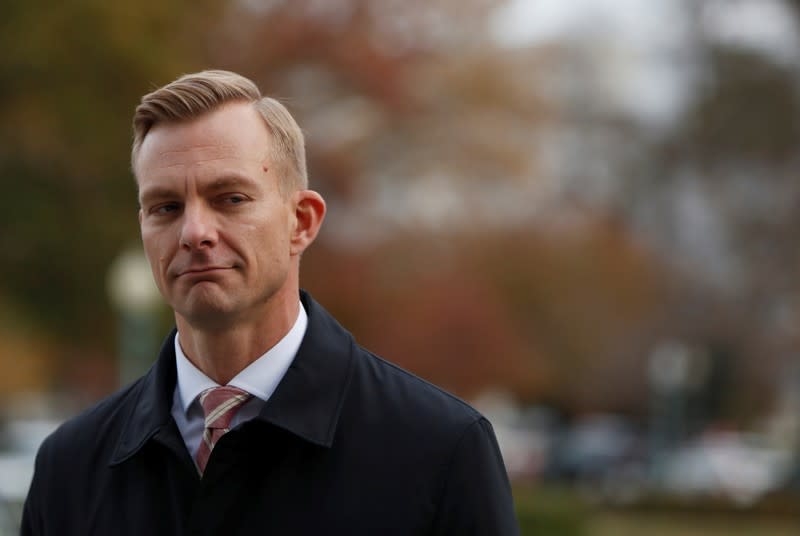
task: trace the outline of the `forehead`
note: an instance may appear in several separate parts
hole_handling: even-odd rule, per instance
[[[272,146],[270,136],[262,118],[252,105],[248,103],[237,102],[228,104],[194,119],[178,122],[157,124],[148,133],[141,145],[135,164],[135,170],[138,178],[150,176],[153,172],[162,171],[171,167],[210,164],[227,162],[228,165],[249,162],[263,162]]]

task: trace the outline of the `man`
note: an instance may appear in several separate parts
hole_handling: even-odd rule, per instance
[[[307,189],[304,141],[300,130],[282,104],[262,96],[252,81],[230,72],[208,71],[182,77],[144,97],[135,112],[132,164],[139,191],[139,219],[144,247],[160,292],[174,311],[177,330],[169,335],[154,366],[144,377],[61,426],[40,448],[31,489],[24,508],[22,533],[28,535],[284,534],[301,535],[517,535],[509,484],[490,424],[465,403],[364,350],[318,303],[298,288],[300,254],[315,240],[326,211],[320,194]]]

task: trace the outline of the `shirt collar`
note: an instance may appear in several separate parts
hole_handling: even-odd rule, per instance
[[[297,319],[287,334],[276,344],[235,376],[228,384],[241,389],[264,401],[268,400],[275,390],[292,362],[304,337],[308,322],[308,316],[302,304],[300,304]],[[174,339],[177,379],[177,389],[183,410],[187,411],[194,400],[205,390],[220,386],[196,367],[185,355],[180,345],[178,332]]]
[[[326,447],[331,447],[356,359],[356,344],[351,335],[320,305],[302,290],[301,301],[308,315],[307,329],[296,355],[279,384],[256,419],[284,429],[298,437],[315,444]],[[158,360],[148,373],[133,385],[117,394],[121,415],[127,415],[114,453],[110,461],[110,465],[116,465],[135,455],[151,438],[163,436],[170,427],[175,428],[170,412],[176,381],[175,333],[174,329],[162,346]],[[174,439],[176,445],[182,443],[176,429]]]

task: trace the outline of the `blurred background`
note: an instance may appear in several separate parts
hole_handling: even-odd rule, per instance
[[[38,443],[56,425],[147,369],[172,321],[153,291],[140,251],[135,187],[128,164],[131,115],[141,95],[187,72],[208,68],[238,70],[288,106],[306,132],[311,183],[327,199],[330,211],[322,234],[302,262],[302,284],[367,347],[473,403],[493,421],[512,480],[524,534],[583,535],[797,534],[800,491],[800,35],[800,2],[787,0],[139,0],[135,2],[6,0],[0,22],[0,321],[0,534],[15,534]]]

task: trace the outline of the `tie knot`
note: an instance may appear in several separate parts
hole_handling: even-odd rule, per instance
[[[234,415],[239,408],[253,396],[248,393],[235,387],[227,386],[208,389],[202,392],[199,398],[205,417],[205,428],[227,430]]]

